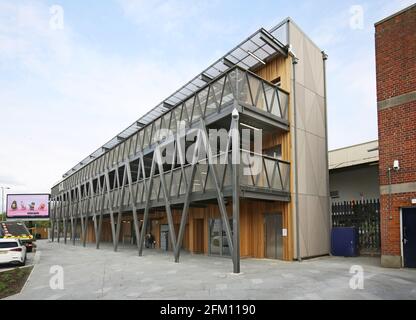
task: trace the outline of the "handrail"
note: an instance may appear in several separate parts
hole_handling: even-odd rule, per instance
[[[242,153],[249,153],[253,155],[261,157],[264,159],[271,160],[277,163],[285,164],[286,165],[290,165],[290,162],[271,157],[263,154],[260,154],[242,149],[240,149],[241,154]],[[186,170],[188,168],[192,166],[192,164],[186,164],[186,165],[174,168],[175,169],[165,171],[164,174],[166,175],[176,171]],[[146,182],[151,178],[149,177],[145,177],[147,178],[142,178],[133,182],[133,185],[136,185],[137,183]],[[202,164],[207,164],[208,158],[203,158],[205,159],[198,160],[195,165]],[[214,155],[213,154],[213,158],[218,158],[223,155],[227,153],[225,152],[221,152]],[[111,189],[110,192],[115,191],[119,191],[123,188],[121,187],[116,187],[118,188]],[[153,178],[160,178],[161,174],[154,174]],[[228,161],[227,163],[220,163],[220,165],[229,165]],[[229,151],[228,154],[231,154],[232,151]],[[258,175],[253,175],[256,176]],[[125,187],[127,186],[122,186]]]

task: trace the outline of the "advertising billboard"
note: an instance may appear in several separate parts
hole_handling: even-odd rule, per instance
[[[6,215],[7,219],[27,219],[31,220],[38,219],[49,219],[49,204],[50,194],[7,194],[7,206]]]

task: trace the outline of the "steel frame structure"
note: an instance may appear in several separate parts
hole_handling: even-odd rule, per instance
[[[181,248],[191,203],[216,198],[230,248],[235,273],[240,273],[239,197],[254,197],[267,200],[290,201],[290,189],[289,185],[290,163],[241,149],[237,134],[241,119],[253,118],[265,125],[276,129],[288,131],[288,93],[248,71],[236,66],[218,77],[128,138],[124,139],[116,146],[75,173],[53,188],[51,202],[52,240],[60,242],[61,234],[66,244],[69,228],[71,243],[76,244],[76,229],[80,222],[82,243],[86,247],[89,218],[93,221],[97,250],[100,246],[104,215],[109,215],[113,248],[117,252],[123,213],[132,211],[138,255],[142,257],[144,238],[151,208],[165,206],[175,261],[179,262]],[[228,139],[225,150],[212,150],[208,140],[208,128],[210,124],[230,118]],[[181,152],[175,152],[182,147],[182,136],[196,133],[197,137],[191,163],[186,163]],[[240,161],[248,156],[256,157],[261,161],[262,169],[259,174],[244,175]],[[162,152],[170,145],[174,147],[172,166],[167,170],[161,163]],[[172,215],[172,205],[182,205],[182,213],[178,236],[175,231]],[[232,198],[233,233],[228,219],[225,201],[227,197]],[[139,211],[143,213],[143,223],[140,228],[138,217]],[[220,157],[233,161],[217,164]],[[200,157],[202,148],[206,151],[206,156]],[[169,130],[165,135],[160,129]],[[185,128],[180,128],[180,124],[185,124]]]

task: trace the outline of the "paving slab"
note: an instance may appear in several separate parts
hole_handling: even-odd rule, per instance
[[[22,292],[7,299],[43,299],[52,300],[61,299],[90,300],[113,299],[194,299],[201,300],[208,299],[223,300],[246,299],[301,299],[316,300],[351,299],[355,300],[372,299],[416,299],[416,270],[408,269],[386,269],[381,267],[379,258],[369,257],[346,258],[340,257],[325,257],[297,262],[254,259],[242,259],[241,264],[241,274],[237,275],[232,274],[232,259],[182,253],[180,263],[175,263],[172,254],[152,249],[145,250],[142,257],[137,256],[137,249],[133,246],[121,245],[118,252],[113,252],[111,244],[102,244],[98,251],[93,245],[86,246],[59,243],[46,241],[38,241],[39,258],[36,262],[31,276]],[[350,288],[350,282],[354,274],[350,273],[351,266],[363,267],[364,289],[354,289]],[[50,283],[57,274],[52,271],[62,266],[63,276],[63,289],[57,288],[52,289]]]

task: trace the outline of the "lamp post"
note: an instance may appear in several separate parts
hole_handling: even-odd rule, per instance
[[[5,203],[4,196],[4,190],[8,190],[11,188],[9,187],[0,186],[0,187],[2,190],[2,210],[1,214],[2,213],[6,212],[4,210],[4,201]]]

